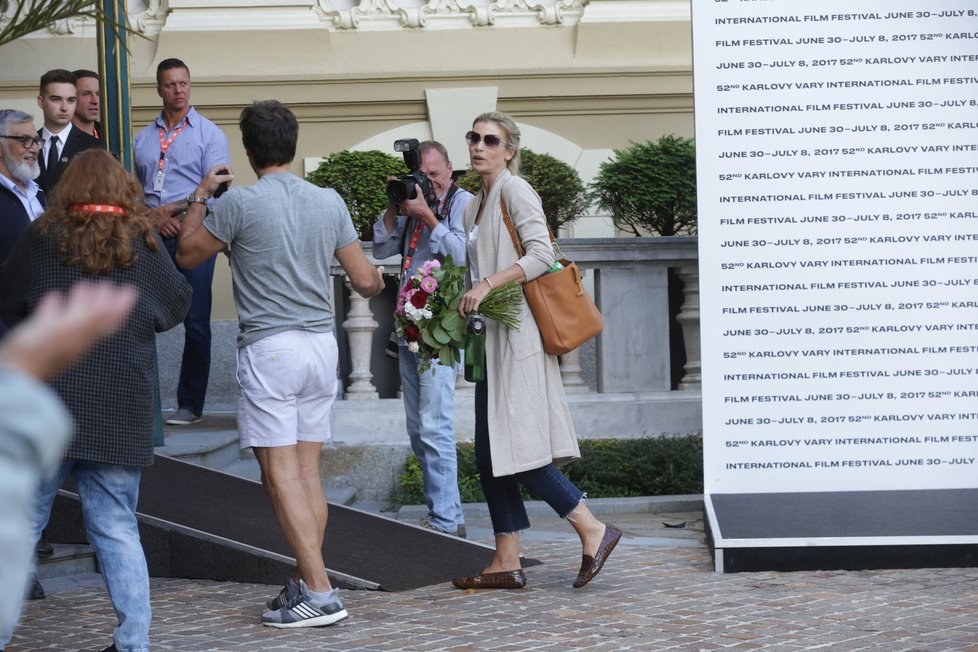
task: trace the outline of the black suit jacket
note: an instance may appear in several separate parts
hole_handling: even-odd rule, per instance
[[[4,186],[0,184],[0,268],[3,265],[21,234],[27,229],[31,222],[30,218],[20,199],[11,191]],[[43,192],[38,192],[38,199],[42,206],[46,206]],[[7,329],[2,320],[0,320],[0,339]]]
[[[0,185],[0,267],[8,256],[18,238],[31,222],[30,218],[20,199],[5,186]],[[42,191],[37,197],[42,207],[46,206],[45,198]]]
[[[39,152],[38,161],[40,165],[41,173],[37,180],[38,185],[49,195],[50,195],[68,164],[75,155],[84,150],[97,147],[104,149],[104,144],[99,140],[75,127],[70,130],[66,143],[63,144],[58,164],[53,170],[46,170],[46,158],[43,154],[43,149]],[[42,131],[38,129],[38,136],[42,135]]]

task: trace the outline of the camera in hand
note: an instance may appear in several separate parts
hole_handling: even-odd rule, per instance
[[[214,199],[218,198],[228,190],[229,186],[229,182],[222,182],[215,191],[213,195]],[[225,168],[216,172],[220,175],[225,175],[229,174],[229,170]]]
[[[418,151],[419,141],[415,139],[403,139],[394,141],[394,150],[402,153],[406,166],[410,169],[408,173],[388,182],[387,189],[387,195],[391,202],[398,204],[407,199],[415,199],[419,191],[433,213],[437,215],[438,199],[433,183],[424,173],[420,172],[420,155]]]

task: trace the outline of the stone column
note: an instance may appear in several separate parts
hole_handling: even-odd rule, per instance
[[[562,383],[567,394],[572,394],[589,393],[589,389],[584,381],[580,364],[580,349],[576,349],[560,357],[560,368]]]
[[[677,317],[682,329],[686,354],[685,374],[679,385],[679,390],[701,390],[701,363],[698,267],[681,267],[678,274],[684,285],[684,302],[681,310]]]
[[[378,399],[379,395],[371,381],[370,361],[373,333],[379,325],[373,317],[369,307],[369,300],[362,297],[353,290],[348,275],[345,279],[345,285],[350,291],[351,300],[349,311],[342,327],[346,332],[349,344],[351,367],[350,377],[351,383],[344,395],[345,400],[361,400]]]

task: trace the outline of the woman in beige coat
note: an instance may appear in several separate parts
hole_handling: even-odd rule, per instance
[[[557,466],[579,457],[576,435],[564,394],[557,358],[544,352],[538,328],[524,300],[519,316],[520,328],[511,329],[490,320],[486,329],[486,380],[476,384],[476,459],[494,530],[496,551],[492,563],[479,574],[452,581],[457,588],[523,588],[527,580],[520,564],[519,532],[530,527],[519,489],[519,484],[549,503],[560,516],[568,520],[579,535],[583,548],[582,566],[573,587],[584,586],[599,572],[622,532],[597,520],[583,502],[583,493],[557,470]],[[482,189],[466,207],[464,218],[467,236],[468,289],[458,308],[465,315],[475,313],[489,290],[509,281],[524,282],[548,272],[555,260],[539,196],[518,174],[520,130],[508,115],[488,112],[476,118],[472,130],[466,134],[472,168],[480,175]],[[502,217],[501,201],[505,203],[526,254],[519,259]]]

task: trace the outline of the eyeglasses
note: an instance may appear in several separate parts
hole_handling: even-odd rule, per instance
[[[481,141],[485,143],[486,147],[490,149],[496,149],[502,144],[502,140],[500,137],[493,134],[488,134],[483,136],[474,131],[470,131],[465,134],[465,138],[469,145],[476,145]]]
[[[32,146],[36,146],[40,147],[43,143],[43,138],[39,137],[25,136],[0,135],[0,137],[19,141],[26,150]]]

